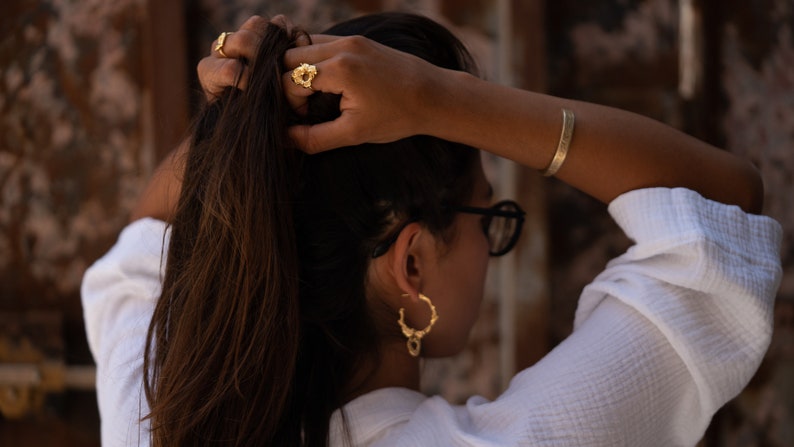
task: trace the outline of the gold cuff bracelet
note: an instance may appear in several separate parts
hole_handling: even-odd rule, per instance
[[[563,116],[563,126],[560,140],[552,161],[548,167],[543,173],[544,176],[553,176],[560,168],[563,164],[566,158],[573,134],[575,119],[575,115],[571,110],[563,108],[562,110]]]

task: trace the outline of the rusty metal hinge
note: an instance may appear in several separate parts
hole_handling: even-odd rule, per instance
[[[65,345],[62,328],[63,317],[59,312],[45,311],[31,311],[22,313],[0,312],[0,412],[5,418],[12,419],[21,418],[42,409],[47,394],[62,393],[68,389],[85,390],[94,390],[95,367],[88,365],[67,365],[65,361]]]
[[[51,393],[60,393],[68,389],[77,390],[93,390],[95,386],[96,367],[90,366],[63,365],[63,363],[50,361],[36,364],[30,363],[0,363],[0,410],[4,417],[11,419],[20,418],[42,407],[44,396]]]

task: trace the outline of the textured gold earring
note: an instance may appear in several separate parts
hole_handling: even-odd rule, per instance
[[[416,357],[419,355],[421,348],[421,339],[430,332],[432,327],[438,319],[438,315],[435,307],[427,296],[421,293],[417,296],[428,304],[431,310],[431,316],[429,325],[421,330],[417,330],[406,325],[404,321],[404,308],[400,308],[399,313],[400,317],[397,323],[400,325],[402,332],[407,339],[407,349],[411,356]],[[404,297],[409,297],[409,294],[403,294]]]

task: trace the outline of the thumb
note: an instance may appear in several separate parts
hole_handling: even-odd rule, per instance
[[[289,127],[288,132],[290,137],[301,150],[308,154],[314,154],[351,144],[344,128],[344,124],[340,122],[343,118],[341,117],[333,121],[325,122],[314,125],[297,125]]]

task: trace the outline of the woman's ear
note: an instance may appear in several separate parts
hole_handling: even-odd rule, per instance
[[[388,255],[389,268],[397,286],[404,294],[410,295],[412,299],[417,299],[423,285],[423,277],[428,274],[431,261],[435,248],[435,238],[419,223],[415,222],[407,225],[403,228]]]

